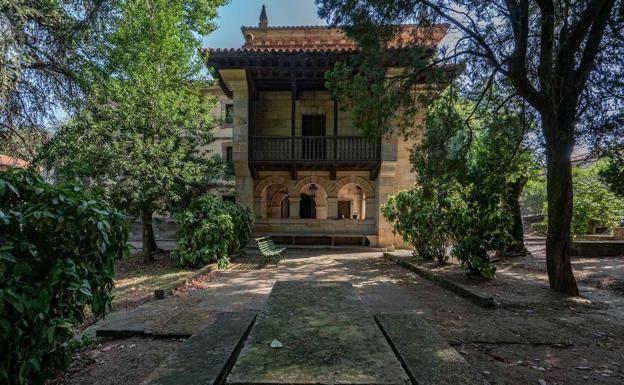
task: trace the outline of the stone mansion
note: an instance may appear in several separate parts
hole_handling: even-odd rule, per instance
[[[375,142],[363,137],[352,123],[351,113],[333,99],[325,84],[325,73],[337,62],[347,60],[358,48],[341,30],[323,26],[270,26],[263,6],[258,27],[242,27],[244,42],[242,48],[224,49],[205,49],[208,67],[212,68],[219,85],[212,91],[220,94],[220,107],[223,123],[217,132],[214,150],[233,162],[235,177],[235,199],[237,203],[252,208],[256,216],[255,235],[270,235],[277,243],[296,245],[355,245],[391,248],[403,246],[402,240],[393,234],[391,225],[381,215],[380,209],[387,199],[402,189],[412,188],[415,182],[409,160],[409,150],[418,139],[407,140],[396,134]],[[446,26],[436,26],[433,39],[436,47],[446,32]],[[418,26],[404,26],[412,31]]]

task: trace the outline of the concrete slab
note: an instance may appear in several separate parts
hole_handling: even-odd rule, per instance
[[[227,381],[231,385],[272,384],[313,384],[404,385],[409,384],[409,380],[387,342],[350,282],[288,281],[276,283],[270,295],[266,306],[260,315]],[[284,345],[280,348],[271,348],[271,342],[276,339]]]
[[[187,337],[197,332],[214,316],[214,311],[196,306],[203,300],[200,298],[188,297],[176,298],[172,297],[165,300],[149,302],[129,311],[111,314],[97,324],[96,337],[109,337],[116,338],[132,336],[156,336]]]
[[[381,328],[390,340],[394,350],[399,356],[411,379],[414,384],[423,385],[485,385],[489,383],[473,369],[456,350],[446,343],[438,333],[418,315],[411,313],[406,314],[377,314],[376,318]]]
[[[202,330],[190,338],[161,364],[143,383],[143,385],[218,385],[222,384],[246,337],[253,324],[256,314],[247,312],[237,313],[217,313]]]

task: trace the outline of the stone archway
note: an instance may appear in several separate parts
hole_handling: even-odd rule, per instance
[[[313,214],[304,216],[305,217],[315,219],[328,219],[328,206],[327,193],[326,188],[322,185],[311,181],[316,179],[311,179],[306,183],[299,183],[295,186],[300,186],[298,192],[300,204],[303,202],[307,204],[299,207],[302,209],[310,204],[312,205]],[[310,188],[313,184],[316,190],[313,197],[310,193]]]
[[[341,219],[358,219],[362,220],[367,218],[366,205],[368,197],[362,187],[356,183],[347,183],[337,191],[337,217]]]
[[[314,184],[323,188],[325,192],[329,193],[332,186],[331,182],[324,178],[319,176],[309,176],[301,178],[290,190],[291,192],[291,196],[297,197],[305,186],[310,184]]]
[[[363,190],[366,195],[367,199],[375,198],[375,191],[373,186],[371,182],[362,177],[358,176],[346,176],[348,177],[343,177],[336,181],[333,185],[328,191],[328,196],[331,198],[337,198],[339,192],[346,184],[352,183],[360,186]]]

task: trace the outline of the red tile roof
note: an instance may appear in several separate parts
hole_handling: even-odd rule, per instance
[[[29,166],[29,162],[25,160],[5,155],[0,154],[0,167],[4,166],[5,167],[16,167],[25,168]]]

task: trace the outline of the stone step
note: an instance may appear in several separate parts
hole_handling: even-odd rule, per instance
[[[399,357],[404,368],[408,374],[413,384],[424,385],[488,385],[487,381],[470,366],[461,355],[446,342],[429,324],[416,314],[410,313],[406,314],[377,314],[375,318],[395,352]]]
[[[278,384],[317,385],[408,385],[409,380],[392,350],[350,282],[296,281],[278,281],[274,286],[267,303],[260,315],[228,379],[229,385]],[[282,347],[271,347],[273,340],[280,341],[273,344]]]
[[[173,353],[144,381],[141,385],[222,385],[241,349],[245,339],[251,328],[255,319],[255,313],[241,312],[231,313],[218,313],[212,318],[210,323],[197,333],[191,337],[179,348]]]

